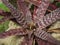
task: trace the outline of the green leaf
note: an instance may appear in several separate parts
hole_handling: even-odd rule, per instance
[[[0,32],[6,31],[4,29],[4,28],[3,24],[0,24]]]
[[[2,24],[0,24],[0,32],[3,32],[9,28],[8,23],[9,25],[9,21],[7,21]]]
[[[58,7],[60,7],[60,2],[57,2],[56,5]]]
[[[4,18],[2,17],[4,16],[0,16],[0,19]]]
[[[9,25],[9,21],[7,21],[2,25],[4,26],[4,30],[8,29],[9,28],[8,23]]]
[[[1,9],[8,12],[10,11],[1,1],[0,3],[0,9]]]

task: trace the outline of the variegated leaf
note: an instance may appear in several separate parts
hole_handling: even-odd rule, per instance
[[[27,22],[28,23],[32,22],[32,16],[30,11],[26,5],[26,3],[24,1],[20,0],[17,1],[17,2],[19,10],[22,11],[25,17],[25,19]]]
[[[33,34],[39,38],[41,38],[41,39],[49,42],[57,45],[60,45],[60,41],[58,41],[50,35],[50,34],[43,30],[39,30],[41,29],[39,28],[35,30],[37,31],[33,32],[35,33]]]
[[[36,17],[35,17],[37,21],[36,21],[40,29],[42,29],[50,25],[59,19],[60,19],[60,8],[59,8],[55,10],[45,16],[41,19],[40,19]]]
[[[42,0],[40,5],[38,6],[41,6],[37,8],[34,13],[36,13],[37,18],[43,18],[43,17],[45,14],[48,7],[50,3],[50,1],[48,0]],[[34,14],[34,16],[35,16],[35,15]]]
[[[18,35],[22,36],[27,34],[27,31],[19,28],[20,29],[12,29],[8,31],[1,33],[0,34],[0,38],[4,38],[8,36],[17,35]]]
[[[17,22],[21,25],[27,24],[26,23],[24,18],[21,18],[25,16],[22,14],[21,13],[21,12],[14,7],[10,2],[9,4],[9,0],[2,0],[2,1],[10,10],[14,18],[16,18]]]

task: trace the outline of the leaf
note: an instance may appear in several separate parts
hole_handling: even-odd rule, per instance
[[[0,32],[3,32],[4,30],[4,28],[2,24],[0,24]]]
[[[6,30],[9,26],[8,27],[9,21],[7,21],[2,25],[4,26],[4,30]]]
[[[1,1],[0,3],[0,9],[1,9],[8,12],[10,11]]]
[[[57,1],[56,6],[60,7],[60,2],[58,2]]]
[[[0,19],[4,18],[2,17],[4,16],[0,16]]]
[[[9,21],[7,21],[2,24],[0,24],[0,32],[4,32],[7,28],[8,30],[9,25],[8,27]]]

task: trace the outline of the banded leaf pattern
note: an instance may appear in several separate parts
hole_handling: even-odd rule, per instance
[[[54,44],[59,45],[60,43],[59,41],[58,41],[50,35],[50,34],[43,30],[40,30],[39,28],[35,30],[37,31],[33,33],[35,34],[34,35],[38,37],[38,38],[42,38],[41,39],[49,42]]]
[[[0,34],[0,38],[3,38],[1,39],[8,37],[8,36],[17,35],[22,35],[20,36],[24,35],[28,34],[27,33],[26,29],[24,32],[24,29],[18,28],[20,29],[12,29],[8,31],[1,33]]]
[[[35,9],[33,17],[37,16],[36,17],[40,19],[41,18],[43,18],[49,5],[50,4],[50,0],[42,0],[40,5],[39,6],[41,7],[36,8],[38,9]],[[36,23],[37,20],[35,20],[35,17],[34,19]]]
[[[19,36],[24,36],[25,39],[25,41],[22,42],[25,43],[25,45],[34,45],[32,44],[34,39],[36,39],[37,38],[45,41],[48,41],[49,43],[52,43],[57,45],[60,45],[60,42],[56,40],[55,38],[54,38],[48,33],[46,31],[44,31],[45,29],[43,29],[50,25],[51,24],[57,20],[60,19],[60,8],[56,9],[55,11],[53,11],[50,14],[47,14],[45,17],[44,15],[49,5],[50,2],[50,0],[42,0],[41,2],[40,0],[28,0],[33,3],[34,5],[38,7],[38,9],[36,10],[37,11],[37,14],[36,14],[37,16],[34,17],[36,21],[34,23],[36,22],[38,24],[38,27],[34,28],[34,29],[31,28],[31,29],[29,28],[30,25],[28,25],[29,26],[25,25],[26,23],[30,22],[32,20],[32,16],[31,13],[25,4],[24,0],[17,0],[17,5],[18,5],[18,8],[16,8],[11,3],[9,3],[9,0],[2,0],[4,4],[10,9],[12,15],[20,25],[21,24],[21,25],[25,25],[26,26],[18,29],[11,29],[11,30],[7,31],[6,32],[0,33],[0,38],[4,38],[8,36],[12,36],[12,35],[19,35]],[[45,42],[42,41],[40,41],[44,43],[40,45],[45,45]],[[46,45],[51,45],[46,43]],[[41,15],[43,18],[40,18]],[[31,30],[26,29],[28,28]],[[39,3],[36,2],[39,1]],[[21,44],[21,45],[24,45],[24,44]],[[27,26],[27,28],[25,28]],[[35,38],[35,36],[37,37]],[[38,9],[40,9],[38,10]],[[26,37],[26,36],[28,36]],[[37,3],[37,4],[36,4]],[[33,22],[33,21],[32,22]],[[38,41],[37,41],[38,42]],[[38,45],[39,45],[39,44]]]
[[[26,4],[26,3],[23,2],[25,1],[19,0],[17,2],[19,10],[22,11],[25,16],[25,18],[27,22],[28,23],[32,22],[32,17],[31,13]]]
[[[41,19],[37,18],[38,17],[35,17],[37,21],[37,23],[40,29],[42,29],[48,26],[53,23],[59,19],[60,19],[60,8],[56,9],[55,11],[53,11],[45,16]]]
[[[47,41],[41,40],[43,39],[36,38],[36,40],[38,44],[39,45],[56,45]]]
[[[16,18],[17,21],[20,25],[24,25],[26,22],[25,22],[25,19],[21,17],[24,17],[24,15],[21,12],[19,12],[19,10],[16,9],[11,3],[10,4],[8,0],[2,0],[3,3],[9,8],[14,18]],[[22,18],[22,19],[21,18]]]

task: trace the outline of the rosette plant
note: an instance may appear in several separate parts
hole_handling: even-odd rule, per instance
[[[45,14],[48,7],[49,7],[50,1],[51,0],[16,0],[16,4],[17,8],[8,1],[10,0],[2,0],[2,1],[10,10],[10,12],[5,12],[2,10],[0,10],[0,15],[5,17],[1,19],[0,22],[1,23],[5,22],[7,20],[12,20],[21,26],[19,29],[11,29],[11,30],[0,33],[0,38],[2,38],[2,39],[7,37],[8,36],[16,35],[19,36],[24,36],[24,39],[22,43],[20,44],[23,45],[33,45],[34,39],[37,43],[37,45],[60,45],[60,41],[58,41],[54,38],[48,33],[47,32],[46,26],[47,27],[51,25],[51,24],[60,19],[60,8],[57,8],[57,9],[53,11],[48,14]],[[33,4],[34,6],[35,7],[33,12],[32,13],[29,7],[29,4]]]

